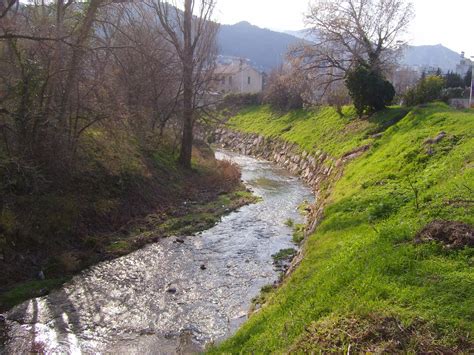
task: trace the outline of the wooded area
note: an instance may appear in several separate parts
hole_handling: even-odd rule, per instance
[[[194,197],[200,191],[205,191],[204,200],[210,198],[209,185],[213,186],[212,194],[219,194],[240,184],[238,168],[217,163],[207,147],[200,141],[193,147],[196,125],[206,119],[209,109],[207,105],[215,61],[217,24],[211,21],[214,8],[214,0],[186,0],[173,2],[154,0],[131,2],[96,0],[85,2],[70,0],[22,2],[15,0],[0,0],[0,262],[6,266],[14,264],[26,269],[24,275],[13,267],[10,279],[6,270],[0,282],[9,282],[18,277],[32,277],[31,271],[44,269],[49,257],[48,253],[64,252],[66,247],[79,248],[89,243],[91,236],[115,230],[134,219]]]
[[[89,128],[100,124],[112,129],[125,125],[141,138],[150,134],[163,136],[167,127],[174,136],[183,133],[180,163],[190,168],[193,123],[199,116],[197,109],[206,90],[214,62],[216,25],[209,21],[213,10],[214,2],[185,0],[183,11],[162,1],[112,3],[104,0],[93,0],[87,3],[60,0],[52,3],[36,2],[28,5],[9,0],[1,2],[0,47],[1,74],[0,89],[2,152],[8,159],[19,158],[27,165],[44,164],[64,167],[68,170],[73,168],[82,137]]]

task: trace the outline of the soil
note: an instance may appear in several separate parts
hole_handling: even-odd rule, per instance
[[[434,241],[442,243],[447,249],[461,249],[465,247],[474,247],[474,227],[466,223],[450,221],[433,221],[420,231],[415,238],[415,243],[424,243]]]

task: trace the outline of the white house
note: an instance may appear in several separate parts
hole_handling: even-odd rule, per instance
[[[263,73],[257,70],[246,61],[244,59],[228,61],[227,63],[218,63],[215,72],[215,86],[217,91],[221,93],[260,93],[263,89]]]

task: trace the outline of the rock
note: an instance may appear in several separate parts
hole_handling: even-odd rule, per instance
[[[201,270],[206,270],[207,268],[203,263],[200,267]]]
[[[167,292],[173,294],[175,294],[177,291],[177,289],[173,287],[171,287],[167,289]]]
[[[43,271],[42,270],[38,272],[37,277],[39,280],[45,280],[45,276]]]
[[[49,290],[47,288],[43,288],[39,290],[39,294],[40,296],[44,296],[48,294]]]
[[[153,329],[149,328],[145,329],[144,329],[139,332],[139,333],[141,336],[148,335],[154,335],[155,333],[155,331]]]
[[[6,316],[4,314],[0,314],[0,323],[2,323],[6,322]]]
[[[183,244],[185,241],[183,239],[179,238],[178,239],[177,237],[176,242],[179,243]]]
[[[378,134],[374,134],[369,137],[376,139],[377,139],[382,137],[383,135],[383,133],[376,133]]]

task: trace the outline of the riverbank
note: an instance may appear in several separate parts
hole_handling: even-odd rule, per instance
[[[180,168],[176,163],[175,153],[165,144],[144,147],[131,137],[124,139],[110,139],[95,131],[86,146],[89,150],[83,153],[84,162],[80,170],[68,177],[33,194],[6,193],[2,195],[2,209],[0,215],[0,266],[2,273],[0,280],[0,311],[4,311],[27,299],[44,295],[65,282],[72,276],[94,264],[122,256],[165,237],[190,235],[209,228],[218,222],[222,216],[257,199],[240,181],[239,168],[229,163],[216,161],[210,147],[198,142],[193,153],[193,169],[189,171]]]
[[[46,353],[100,353],[137,354],[156,353],[157,349],[164,353],[201,353],[207,345],[231,336],[246,319],[252,300],[262,288],[268,288],[277,283],[284,265],[273,265],[273,256],[293,247],[292,230],[286,222],[302,223],[305,219],[298,213],[298,206],[305,200],[311,201],[311,190],[298,179],[273,163],[219,150],[215,156],[233,161],[241,167],[241,179],[261,199],[256,203],[247,205],[226,216],[213,227],[193,236],[165,238],[120,258],[100,263],[80,273],[60,288],[43,297],[32,299],[17,306],[6,313],[6,321],[0,325],[0,353],[27,353],[32,351]],[[5,342],[1,341],[2,329],[5,334]]]
[[[306,238],[298,267],[284,281],[279,289],[265,290],[266,303],[233,337],[210,352],[317,352],[321,351],[418,352],[473,352],[474,312],[473,229],[474,219],[473,190],[474,114],[470,111],[456,111],[440,103],[411,109],[391,108],[367,120],[358,120],[351,108],[346,108],[342,117],[330,108],[279,114],[266,107],[247,108],[230,120],[228,126],[233,132],[218,132],[217,139],[234,149],[257,155],[262,155],[314,182],[318,199],[314,207],[313,224],[316,229]]]

